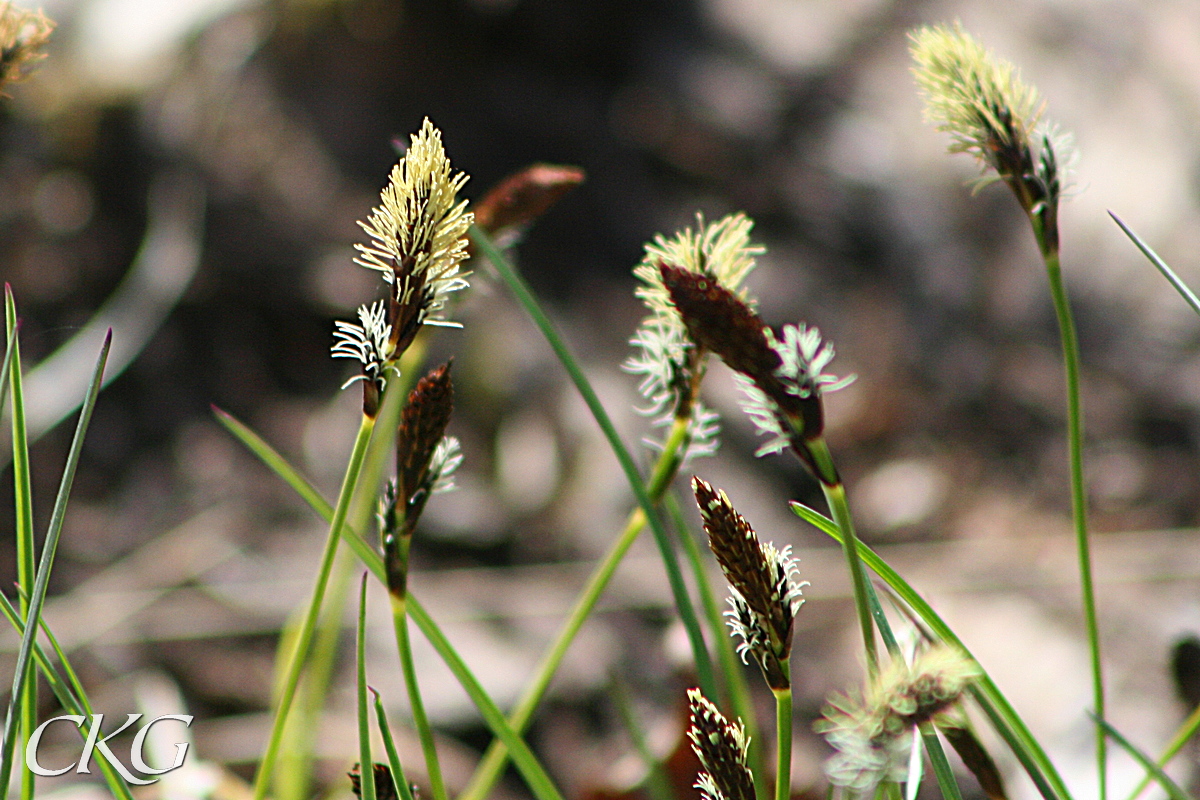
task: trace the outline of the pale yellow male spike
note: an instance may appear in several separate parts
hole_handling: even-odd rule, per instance
[[[367,220],[359,223],[373,241],[369,244],[355,244],[361,256],[354,260],[362,266],[381,272],[385,281],[393,285],[394,302],[406,312],[391,321],[396,330],[393,335],[402,339],[416,331],[406,329],[425,324],[449,324],[434,315],[444,307],[446,294],[466,287],[465,274],[458,268],[467,255],[467,232],[473,220],[466,200],[458,200],[457,195],[468,179],[466,174],[453,172],[443,146],[440,132],[426,117],[419,132],[413,135],[407,152],[392,169],[388,184],[381,193],[381,205],[372,210]]]
[[[1003,148],[1028,148],[1031,134],[1043,108],[1036,89],[1022,82],[1018,70],[1013,64],[997,57],[956,24],[952,26],[939,25],[922,27],[910,33],[910,53],[915,63],[913,72],[926,100],[925,117],[941,130],[951,134],[955,141],[950,151],[971,153],[994,168],[998,168],[997,151]]]

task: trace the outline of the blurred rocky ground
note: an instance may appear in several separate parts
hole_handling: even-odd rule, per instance
[[[1062,209],[1064,267],[1081,331],[1092,517],[1113,723],[1154,753],[1186,713],[1170,674],[1172,646],[1200,630],[1200,321],[1106,216],[1114,210],[1194,286],[1200,274],[1200,7],[1190,0],[832,1],[812,0],[445,0],[51,0],[43,8],[58,24],[46,62],[0,106],[0,274],[17,295],[33,425],[48,428],[33,451],[40,519],[48,514],[72,426],[55,424],[70,410],[107,324],[127,365],[100,397],[52,583],[51,618],[102,708],[124,714],[149,693],[196,715],[194,760],[247,772],[267,736],[266,701],[277,629],[308,592],[324,533],[317,519],[213,421],[211,403],[247,421],[333,495],[357,424],[357,396],[338,392],[348,366],[328,357],[333,322],[374,297],[376,278],[351,263],[352,245],[403,140],[429,115],[473,196],[533,160],[580,165],[590,177],[530,231],[515,253],[631,444],[646,434],[633,379],[619,369],[641,314],[630,271],[652,235],[742,209],[767,250],[749,284],[770,324],[808,320],[837,344],[836,370],[859,380],[830,399],[830,437],[864,535],[932,598],[1026,716],[1081,797],[1093,795],[1088,682],[1069,521],[1062,379],[1054,317],[1037,253],[1019,210],[1003,189],[968,190],[977,167],[923,121],[905,50],[908,28],[957,19],[1043,91],[1047,116],[1074,133],[1079,152],[1072,197]],[[544,342],[483,264],[455,315],[466,327],[437,334],[430,363],[454,356],[458,396],[452,428],[466,451],[458,492],[432,501],[414,549],[413,586],[503,706],[512,701],[595,558],[616,534],[632,502],[615,462]],[[641,542],[571,655],[530,737],[570,796],[635,783],[641,770],[611,700],[611,680],[623,682],[660,753],[677,741],[686,669],[661,570],[649,542]],[[724,489],[765,538],[795,547],[811,587],[797,626],[797,790],[818,785],[823,746],[810,731],[825,696],[862,680],[847,584],[833,545],[786,512],[788,497],[820,505],[819,492],[795,462],[760,459],[727,370],[713,366],[705,392],[725,420],[720,454],[687,467]],[[417,652],[454,787],[462,785],[487,734],[431,650]],[[350,639],[319,738],[321,778],[338,787],[355,756]],[[405,706],[382,596],[373,596],[370,678],[401,721]],[[11,519],[0,519],[0,575],[13,579]],[[1113,760],[1118,792],[1137,780],[1131,761]],[[1006,760],[1018,798],[1034,791]]]

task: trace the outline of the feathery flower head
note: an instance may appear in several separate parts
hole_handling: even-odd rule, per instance
[[[832,782],[859,792],[868,792],[882,781],[903,779],[907,769],[907,754],[913,728],[936,718],[955,704],[981,672],[977,664],[956,648],[946,645],[938,645],[918,654],[910,664],[898,658],[877,675],[862,696],[838,695],[831,699],[816,727],[836,751],[826,764],[826,772]]]
[[[699,689],[690,689],[687,693],[691,714],[688,736],[705,772],[700,775],[696,784],[707,800],[755,800],[752,772],[747,765],[749,740],[740,721],[735,725],[729,722],[712,703],[703,696]]]
[[[755,223],[742,213],[730,214],[713,223],[706,224],[703,215],[698,213],[696,229],[686,228],[669,239],[659,234],[652,243],[646,245],[644,258],[634,270],[634,274],[642,283],[635,293],[654,314],[678,319],[657,265],[665,263],[713,278],[731,291],[744,295],[741,283],[755,266],[755,257],[766,251],[763,246],[750,244],[749,235]]]
[[[839,377],[823,371],[834,357],[833,344],[822,341],[819,329],[802,325],[784,325],[781,340],[769,329],[765,330],[768,346],[779,356],[780,364],[775,373],[779,386],[786,394],[804,401],[797,404],[800,414],[802,433],[809,438],[819,435],[824,429],[823,405],[810,399],[820,399],[822,393],[843,388],[857,379],[855,375]],[[740,404],[760,435],[770,437],[756,452],[756,457],[780,452],[792,444],[796,425],[780,414],[781,404],[774,398],[778,395],[769,396],[752,380],[740,374],[735,378],[743,394]]]
[[[755,256],[763,252],[763,247],[749,244],[749,234],[754,222],[738,212],[708,225],[698,213],[696,229],[686,228],[669,239],[659,234],[645,249],[645,255],[633,273],[642,282],[635,293],[651,311],[630,343],[639,350],[622,365],[625,371],[642,376],[638,389],[649,404],[642,412],[654,417],[654,427],[667,427],[677,415],[689,415],[688,445],[683,459],[716,452],[719,429],[716,413],[704,407],[696,396],[703,370],[704,348],[691,339],[670,299],[659,268],[659,263],[669,263],[687,271],[706,276],[742,295],[741,283],[755,265]],[[648,446],[661,448],[661,443],[647,439]]]
[[[354,260],[360,265],[380,272],[390,286],[388,322],[392,325],[392,344],[396,358],[407,348],[422,324],[456,326],[439,317],[449,294],[467,287],[466,274],[459,271],[460,264],[467,256],[467,233],[474,216],[466,210],[467,200],[458,201],[457,194],[468,179],[464,173],[453,173],[442,144],[440,131],[426,118],[419,132],[412,135],[409,150],[392,169],[388,184],[381,192],[381,206],[374,208],[366,221],[358,223],[371,238],[372,243],[354,245],[361,255]]]
[[[360,380],[364,382],[364,413],[373,418],[378,411],[379,400],[386,385],[387,371],[399,372],[392,362],[393,345],[391,340],[392,326],[387,323],[385,305],[382,300],[373,304],[361,306],[358,311],[360,324],[341,321],[335,321],[334,344],[331,349],[332,357],[356,358],[362,366],[363,373],[353,377],[343,384],[342,389]]]
[[[55,24],[40,11],[34,12],[16,7],[7,1],[0,3],[0,96],[4,95],[4,87],[25,78],[33,64],[46,56],[40,49],[47,43]]]
[[[969,152],[984,164],[985,174],[977,181],[980,187],[999,178],[1011,188],[1026,213],[1040,222],[1045,231],[1047,246],[1057,249],[1057,206],[1063,195],[1066,174],[1075,158],[1070,139],[1050,124],[1037,125],[1043,106],[1035,88],[1022,82],[1015,66],[995,56],[956,24],[920,28],[910,34],[910,51],[915,63],[913,72],[926,100],[926,118],[953,137],[951,152]]]
[[[779,452],[789,445],[816,476],[827,483],[836,482],[836,476],[815,460],[808,444],[822,437],[824,426],[822,393],[845,387],[855,378],[839,378],[824,371],[833,357],[833,346],[822,342],[818,330],[804,326],[785,326],[780,339],[748,305],[713,279],[665,264],[659,264],[664,284],[693,341],[720,356],[728,366],[749,379],[741,382],[751,400],[743,406],[759,430],[773,436],[757,453]]]
[[[808,583],[799,581],[797,562],[790,554],[790,546],[778,551],[771,543],[761,542],[747,520],[735,510],[726,495],[698,477],[693,477],[692,486],[710,546],[731,586],[729,625],[742,640],[738,650],[744,660],[751,654],[762,668],[771,689],[784,689],[791,685],[787,665],[790,654],[795,616],[803,602],[802,589]]]

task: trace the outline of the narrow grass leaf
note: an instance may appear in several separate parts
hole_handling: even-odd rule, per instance
[[[509,725],[500,709],[485,691],[438,627],[417,600],[410,595],[408,599],[408,614],[418,626],[470,697],[494,735],[503,740],[511,755],[513,762],[537,800],[563,800],[562,796],[546,772],[522,738]]]
[[[972,694],[997,731],[1018,759],[1045,800],[1068,800],[1071,796],[1060,776],[1039,743],[981,665],[981,676],[971,688]],[[953,631],[921,596],[897,573],[866,545],[859,541],[858,550],[864,564],[879,576],[912,610],[927,625],[938,639],[957,646],[969,657],[974,657]],[[794,513],[841,543],[840,535],[832,521],[810,508],[794,502],[790,504]]]
[[[83,716],[89,721],[78,729],[82,740],[86,741],[89,734],[92,709],[85,692],[69,662],[43,620],[40,621],[43,632],[49,639],[67,677],[61,676],[41,646],[35,641],[33,645],[33,658],[51,690],[62,707],[72,714]],[[98,752],[98,764],[111,792],[121,800],[133,800],[128,784],[111,766],[103,752]],[[20,619],[16,610],[7,598],[0,594],[0,610],[20,636],[24,631],[24,624]]]
[[[401,800],[414,800],[412,789],[403,769],[385,711],[383,707],[380,694],[372,688],[368,687],[373,694],[373,703],[378,726],[388,760],[393,781]]]
[[[1156,252],[1135,233],[1113,212],[1109,210],[1109,214],[1116,223],[1150,261],[1164,276],[1196,313],[1200,315],[1200,300],[1176,273],[1158,256]]]
[[[920,727],[920,734],[931,762],[932,768],[944,800],[962,800],[962,796],[949,761],[942,746],[935,727],[931,722],[925,722]]]
[[[700,687],[706,696],[717,697],[714,675],[708,650],[672,544],[655,510],[643,480],[633,459],[587,378],[524,280],[486,233],[474,226],[471,230],[472,242],[491,263],[517,300],[537,326],[556,354],[609,443],[646,517],[661,555],[676,607],[691,644]]]
[[[1181,751],[1183,747],[1200,729],[1200,706],[1197,706],[1172,737],[1157,762],[1160,767],[1164,767]],[[1151,775],[1147,775],[1130,794],[1128,800],[1135,800],[1147,787],[1152,779]]]
[[[360,790],[362,800],[376,800],[375,776],[370,741],[370,724],[367,697],[365,654],[365,637],[366,599],[368,580],[368,573],[363,573],[360,586],[356,644],[356,685],[357,717],[359,744],[359,758]]]
[[[16,705],[24,696],[26,680],[30,673],[30,658],[58,542],[86,431],[94,409],[112,339],[111,328],[103,343],[84,401],[66,462],[50,520],[26,615],[26,624],[18,654],[11,695],[4,726],[3,757],[0,766],[0,787],[8,787],[13,765],[17,727],[15,723]],[[18,397],[14,389],[14,403]],[[18,365],[14,359],[13,368]]]
[[[1191,796],[1178,785],[1162,768],[1106,721],[1098,718],[1093,714],[1093,718],[1105,731],[1108,736],[1131,755],[1153,778],[1159,784],[1172,800],[1192,800]]]

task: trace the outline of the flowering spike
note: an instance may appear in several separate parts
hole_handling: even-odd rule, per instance
[[[738,650],[743,656],[752,655],[762,668],[771,689],[787,689],[790,685],[788,668],[795,615],[803,602],[801,589],[808,583],[797,581],[798,569],[788,547],[778,551],[772,544],[761,542],[749,523],[733,507],[726,495],[698,477],[693,477],[692,486],[710,546],[732,588],[730,626],[743,640]]]
[[[364,381],[364,413],[371,417],[377,415],[379,400],[386,385],[386,374],[389,370],[399,372],[390,362],[392,351],[391,337],[392,327],[386,322],[384,301],[378,301],[374,304],[361,306],[358,311],[360,324],[341,321],[335,321],[335,342],[331,349],[332,357],[356,358],[362,366],[362,374],[351,378],[342,388],[360,380]]]
[[[473,219],[465,200],[457,201],[457,194],[468,179],[464,173],[453,174],[438,131],[427,118],[418,133],[413,135],[406,155],[393,167],[388,184],[381,193],[381,206],[374,208],[366,221],[358,223],[373,241],[369,244],[355,244],[360,254],[355,263],[379,271],[390,286],[388,312],[394,357],[398,357],[411,343],[422,324],[454,325],[439,317],[449,293],[466,288],[466,273],[460,273],[459,266],[467,255],[467,231]]]
[[[453,386],[450,374],[450,364],[446,363],[433,370],[421,379],[410,393],[402,415],[396,442],[397,452],[397,491],[400,502],[404,504],[405,528],[410,534],[426,502],[445,470],[447,461],[454,453],[447,453],[447,446],[442,444],[453,406]],[[441,446],[442,452],[436,463],[434,458]]]
[[[866,795],[883,780],[902,780],[907,771],[907,753],[912,729],[938,717],[941,724],[953,724],[941,714],[954,705],[981,672],[977,664],[959,650],[940,644],[917,655],[911,665],[898,658],[875,677],[863,696],[838,695],[832,698],[815,727],[837,752],[826,763],[825,770],[832,782]]]
[[[922,27],[910,33],[910,51],[914,61],[914,74],[926,100],[926,118],[953,137],[951,152],[968,152],[982,162],[986,174],[980,178],[980,185],[1001,179],[1013,190],[1024,210],[1044,227],[1047,243],[1057,248],[1057,205],[1063,194],[1063,171],[1074,155],[1068,138],[1061,136],[1053,125],[1037,126],[1043,105],[1035,88],[1023,83],[1015,66],[995,56],[957,25]]]
[[[752,772],[746,764],[749,742],[741,723],[731,724],[711,702],[702,695],[699,689],[690,689],[687,693],[691,714],[688,736],[705,772],[700,775],[696,785],[709,800],[755,800]]]

